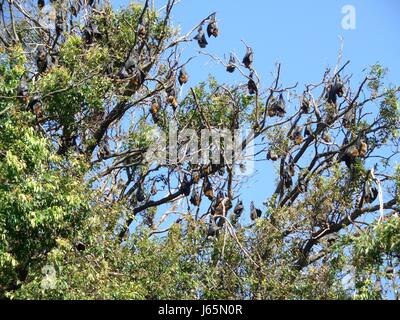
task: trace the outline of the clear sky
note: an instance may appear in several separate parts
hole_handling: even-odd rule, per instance
[[[290,0],[271,1],[267,0],[182,0],[175,8],[172,19],[175,25],[180,25],[182,32],[186,33],[203,18],[216,11],[221,33],[217,39],[211,38],[206,50],[210,53],[223,57],[233,50],[240,57],[245,53],[241,38],[255,50],[255,67],[266,87],[270,85],[276,62],[282,63],[282,78],[284,86],[289,86],[299,82],[298,93],[302,92],[304,83],[314,83],[320,81],[326,68],[335,66],[340,45],[340,35],[344,40],[344,52],[342,61],[352,60],[346,71],[353,74],[353,86],[357,85],[361,78],[365,75],[362,70],[377,62],[389,68],[389,83],[400,85],[400,0],[304,0],[300,1]],[[219,81],[231,83],[242,81],[237,75],[228,75],[223,68],[204,56],[199,56],[197,44],[193,43],[184,47],[185,56],[198,56],[187,68],[190,75],[188,86],[195,86],[198,81],[205,80],[211,72]],[[271,164],[262,161],[257,167],[258,173],[251,181],[245,194],[245,203],[247,210],[251,197],[259,208],[272,191],[273,168]],[[342,7],[346,5],[353,5],[356,11],[356,28],[352,30],[343,30],[342,25]],[[113,1],[115,8],[126,6],[129,0]],[[166,3],[162,0],[156,0],[156,7],[160,7]]]

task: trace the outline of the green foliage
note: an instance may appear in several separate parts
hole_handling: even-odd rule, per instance
[[[220,84],[211,76],[188,91],[175,111],[165,100],[166,86],[175,87],[176,70],[168,77],[173,61],[177,31],[157,12],[147,10],[142,22],[147,34],[142,44],[137,31],[143,6],[135,2],[119,12],[106,5],[90,17],[102,36],[89,44],[76,32],[65,32],[57,54],[58,62],[37,74],[32,53],[18,46],[0,49],[0,62],[0,298],[20,299],[379,299],[386,296],[376,288],[379,280],[397,282],[385,267],[398,265],[400,254],[400,223],[393,205],[385,211],[394,210],[377,221],[373,213],[377,202],[360,205],[366,180],[368,151],[379,147],[398,146],[399,111],[398,88],[384,88],[384,80],[387,70],[378,64],[371,67],[368,86],[372,93],[364,103],[373,102],[377,107],[372,114],[363,115],[344,131],[339,122],[326,124],[320,117],[331,119],[337,116],[339,104],[321,102],[322,115],[314,118],[313,110],[297,112],[289,118],[273,119],[266,114],[267,130],[260,130],[256,146],[264,149],[259,153],[265,161],[267,148],[276,154],[277,184],[285,187],[264,202],[263,217],[252,223],[242,216],[237,222],[229,212],[224,226],[216,237],[207,237],[209,213],[201,207],[194,215],[188,200],[181,196],[172,199],[177,181],[182,185],[183,175],[192,182],[195,173],[204,175],[189,190],[199,189],[207,176],[213,183],[214,191],[240,189],[242,182],[225,167],[227,172],[214,174],[189,162],[152,171],[151,164],[145,163],[143,153],[151,149],[156,141],[153,129],[158,126],[168,134],[167,123],[172,122],[179,131],[186,127],[198,131],[207,127],[232,130],[239,127],[261,129],[266,97],[260,88],[258,101],[242,86]],[[132,49],[146,80],[134,94],[125,94],[132,79],[121,79],[118,74]],[[346,150],[339,150],[344,133],[354,141],[370,129],[367,149],[362,157],[358,149],[349,155],[345,166],[341,157]],[[389,174],[377,175],[385,185],[384,194],[399,199],[400,177],[398,168]],[[306,117],[313,127],[309,145],[302,151],[306,137],[296,144],[290,134],[292,124],[303,126]],[[350,266],[354,268],[355,287],[350,289],[343,286],[344,269]],[[16,25],[23,40],[38,37],[23,20]],[[291,168],[287,168],[296,153],[308,152],[313,164],[303,158]],[[161,103],[152,122],[148,111],[153,98],[160,98]],[[27,97],[18,97],[21,80],[29,76]],[[128,218],[132,218],[129,236],[119,237],[120,229]],[[335,141],[321,143],[321,133],[329,129]],[[35,96],[41,101],[40,113],[28,106]],[[146,200],[138,204],[137,185],[142,187]],[[160,213],[166,217],[158,230],[149,222],[158,221]],[[106,117],[108,122],[104,134],[95,135]],[[363,104],[356,101],[353,112],[362,115]],[[275,97],[284,86],[277,82],[277,89],[266,91]],[[301,193],[297,187],[300,177],[307,183]],[[123,117],[132,111],[136,118],[129,122]],[[168,215],[179,210],[180,219],[176,221]],[[61,145],[69,142],[66,153],[60,152]],[[163,44],[173,51],[159,52]],[[151,182],[162,191],[147,188]],[[45,271],[50,269],[54,270],[53,279]],[[138,206],[146,207],[133,216]],[[288,178],[292,180],[288,187],[283,181]],[[326,235],[337,235],[335,239],[327,239]],[[364,215],[369,219],[357,224]],[[97,153],[86,146],[96,146]],[[389,167],[388,159],[380,161]],[[163,223],[170,226],[162,231]],[[371,125],[372,116],[377,120]]]
[[[1,121],[0,126],[1,135],[0,140],[0,238],[2,239],[0,247],[0,285],[1,291],[8,287],[18,285],[26,279],[27,266],[33,261],[41,261],[46,259],[46,255],[55,245],[55,239],[59,236],[73,236],[82,220],[87,216],[89,209],[86,186],[82,181],[81,169],[77,160],[70,163],[65,163],[52,152],[47,140],[37,136],[33,129],[25,124],[22,120],[17,118]]]
[[[400,252],[400,220],[395,216],[388,219],[385,223],[381,222],[376,223],[369,232],[365,232],[355,241],[354,252],[354,259],[356,263],[362,266],[369,265],[380,264],[384,255],[398,255]]]
[[[382,67],[378,62],[370,67],[370,76],[371,80],[368,83],[368,87],[372,90],[373,94],[377,94],[382,84],[383,79],[385,75],[386,75],[388,70],[387,69]]]

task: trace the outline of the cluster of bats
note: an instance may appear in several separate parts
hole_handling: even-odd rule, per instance
[[[167,76],[167,82],[172,84],[167,87],[165,91],[166,93],[166,97],[165,102],[171,106],[174,112],[175,112],[179,104],[178,102],[176,89],[175,86],[175,73],[171,70]],[[162,106],[162,99],[160,95],[152,99],[150,109],[150,113],[152,117],[154,123],[158,123],[160,119],[159,118],[159,112]],[[177,78],[179,85],[182,86],[188,82],[189,77],[184,64],[179,70]]]
[[[182,182],[183,195],[190,198],[191,205],[199,207],[201,203],[201,195],[195,186],[192,191],[191,186],[203,179],[201,191],[211,202],[210,214],[211,213],[208,236],[216,236],[224,225],[227,213],[232,207],[232,200],[220,191],[215,197],[212,184],[206,171],[200,175],[193,175],[190,182],[186,175]],[[61,11],[57,11],[55,19],[55,36],[56,40],[52,48],[38,47],[36,54],[36,62],[38,74],[44,73],[50,68],[58,63],[58,52],[57,39],[64,33],[65,17]],[[128,84],[124,95],[129,95],[138,90],[143,84],[145,80],[145,74],[136,61],[135,54],[132,49],[115,76],[119,80],[126,80]],[[339,153],[338,161],[344,162],[349,169],[353,169],[358,159],[366,157],[368,150],[367,137],[346,137],[343,144],[349,146]],[[188,82],[189,78],[185,65],[176,68],[179,72],[175,73],[176,64],[167,74],[166,79],[169,84],[164,90],[166,94],[165,102],[172,106],[174,113],[178,107],[177,92],[175,86],[176,80],[181,87]],[[203,27],[206,22],[208,38],[219,36],[219,31],[215,12],[201,23],[193,40],[196,40],[200,48],[205,48],[208,43]],[[36,116],[39,122],[43,119],[41,99],[37,96],[30,98],[27,81],[24,77],[21,81],[18,94],[20,98]],[[331,105],[336,110],[337,100],[345,95],[345,86],[340,76],[336,75],[332,81],[327,85],[325,99],[327,104]],[[257,80],[252,66],[254,62],[254,53],[252,48],[247,46],[246,52],[242,60],[243,66],[249,70],[247,88],[250,95],[255,95],[258,91]],[[286,113],[286,103],[282,92],[277,96],[272,96],[265,107],[269,117],[284,117]],[[295,126],[288,137],[296,145],[301,145],[305,138],[316,135],[309,123],[303,126]],[[82,38],[87,46],[102,38],[97,25],[89,20],[82,31]],[[281,173],[284,186],[289,189],[293,184],[292,178],[296,172],[290,154],[285,170]],[[158,123],[163,102],[162,96],[156,96],[151,101],[149,110],[154,123]],[[364,185],[362,201],[371,204],[377,197],[378,191],[367,179]],[[97,1],[74,1],[71,5],[70,11],[72,15],[77,16],[84,5],[95,6]],[[356,118],[353,110],[349,110],[343,117],[342,123],[345,128],[349,128],[355,124]],[[242,201],[238,201],[233,210],[232,221],[237,222],[244,210]],[[300,106],[301,110],[304,114],[309,114],[311,102],[304,93]],[[230,73],[235,72],[237,65],[235,55],[231,54],[225,70]],[[62,150],[76,145],[76,137],[70,135],[64,138]],[[137,202],[145,202],[146,198],[143,187],[140,183],[136,191],[135,197]],[[251,201],[250,208],[250,217],[253,221],[261,217],[261,212]],[[277,161],[281,156],[271,148],[267,153],[267,160]],[[137,35],[140,39],[145,37],[147,33],[146,26],[139,24],[137,30]],[[327,130],[323,130],[321,137],[326,143],[330,143],[331,139]],[[39,0],[37,4],[40,11],[45,5],[45,1]],[[158,192],[154,183],[150,195],[154,195]],[[302,191],[306,190],[307,186],[302,184]],[[108,76],[112,72],[107,72]],[[58,1],[49,1],[53,3]]]
[[[210,220],[208,232],[208,236],[211,237],[217,236],[224,225],[229,211],[233,208],[232,200],[224,192],[220,191],[216,194],[215,193],[211,182],[209,176],[211,173],[210,166],[206,166],[199,171],[194,173],[189,178],[185,173],[180,184],[180,188],[184,197],[188,197],[191,204],[196,207],[200,207],[203,195],[211,202],[210,209],[209,207]],[[138,183],[136,188],[135,197],[136,203],[142,203],[148,201],[149,199],[144,190],[143,183]],[[231,217],[232,224],[236,224],[244,211],[243,201],[239,200],[238,201],[234,208]],[[261,217],[262,211],[254,206],[254,202],[251,202],[250,207],[250,217],[253,221]],[[150,193],[151,197],[157,194],[157,189],[156,184],[154,181]],[[202,183],[201,188],[197,187],[198,183]]]
[[[247,47],[246,53],[242,61],[243,64],[246,68],[251,70],[249,77],[248,86],[249,93],[252,95],[256,93],[258,89],[256,82],[254,78],[254,72],[251,68],[254,60],[254,55],[253,51],[251,47]],[[216,17],[215,13],[211,15],[208,21],[207,30],[208,37],[211,38],[211,36],[217,37],[219,34],[219,29],[217,24]],[[205,48],[208,44],[206,36],[203,30],[203,23],[201,23],[198,29],[198,34],[193,38],[197,41],[200,48]],[[236,69],[236,58],[232,53],[226,68],[226,72],[233,73]]]
[[[219,34],[219,30],[216,19],[216,13],[212,14],[208,20],[207,30],[207,34],[210,39],[212,36],[216,38]],[[208,42],[205,34],[203,30],[203,24],[207,21],[203,21],[198,28],[196,36],[195,35],[194,40],[197,40],[197,42],[200,48],[205,48],[208,44]]]
[[[350,172],[354,172],[355,166],[358,160],[366,157],[369,149],[367,138],[362,134],[354,136],[350,128],[356,124],[356,118],[354,109],[350,109],[343,115],[342,124],[347,131],[344,138],[342,150],[340,150],[337,160],[345,163]],[[336,75],[331,82],[329,82],[325,89],[325,101],[327,105],[331,110],[327,114],[327,122],[329,122],[331,117],[337,115],[337,100],[345,95],[345,87],[340,75]],[[318,130],[313,130],[309,122],[303,126],[294,126],[290,132],[289,139],[296,145],[301,145],[306,137],[314,136]],[[286,111],[285,102],[281,92],[278,98],[272,97],[268,105],[266,105],[267,112],[270,117],[278,116],[283,117]],[[281,178],[284,186],[289,189],[293,184],[292,178],[295,174],[295,170],[292,155],[289,156],[288,162],[285,161],[285,167],[281,174]],[[377,188],[372,185],[366,176],[363,191],[362,202],[371,203],[376,200],[378,193]],[[301,112],[304,114],[309,114],[311,103],[304,92],[300,105]],[[267,160],[277,161],[281,156],[276,153],[274,149],[269,149],[267,153]],[[321,132],[321,139],[328,144],[332,142],[329,132],[326,129]],[[299,181],[300,192],[304,192],[308,189],[304,181]],[[317,114],[318,120],[321,120],[321,116]]]
[[[77,16],[83,6],[92,6],[92,7],[96,5],[97,0],[78,0],[74,1],[71,1],[71,13],[75,16]],[[37,6],[39,10],[41,10],[45,7],[46,3],[45,0],[38,0],[37,2]],[[63,1],[55,0],[49,0],[50,4],[60,3]]]
[[[222,202],[223,196],[221,195],[220,199],[215,202],[216,204],[220,203],[212,210],[209,225],[208,223],[207,237],[217,237],[220,231],[225,223],[226,215],[227,214],[223,215],[223,211]],[[244,211],[243,202],[239,199],[233,210],[233,214],[231,216],[231,220],[233,224],[236,224],[239,219]],[[253,201],[251,201],[250,206],[250,220],[254,221],[262,216],[262,212],[260,209],[256,208]],[[232,208],[232,203],[231,205],[230,199],[223,204],[226,206],[225,210],[228,210]]]
[[[203,30],[204,23],[208,21],[207,30],[207,34],[209,38],[214,37],[218,37],[219,33],[219,30],[216,19],[216,14],[214,13],[207,19],[206,19],[200,23],[197,33],[193,40],[196,40],[200,48],[205,48],[208,44],[206,36]],[[166,81],[173,84],[167,87],[165,91],[166,93],[166,103],[172,106],[174,113],[179,105],[177,97],[177,92],[175,86],[175,74],[173,70],[169,70]],[[150,113],[152,117],[154,123],[158,123],[160,119],[159,116],[159,112],[162,106],[162,100],[160,96],[152,99],[150,109]],[[179,68],[179,72],[177,78],[179,85],[182,86],[188,82],[189,78],[185,65],[184,65]]]
[[[211,182],[207,176],[205,176],[202,188],[202,192],[212,203],[210,212],[211,214],[208,233],[209,236],[216,236],[224,224],[226,214],[232,207],[232,201],[220,192],[215,198]],[[362,158],[366,156],[368,149],[366,138],[357,138],[356,142],[340,153],[338,161],[345,161],[348,168],[353,168],[358,158]],[[336,75],[333,80],[326,88],[326,103],[332,105],[336,108],[338,98],[343,97],[345,93],[345,86],[339,75]],[[249,94],[253,95],[258,92],[258,88],[252,66],[254,59],[254,54],[251,47],[247,47],[246,53],[241,62],[250,72],[247,85]],[[273,95],[266,106],[266,110],[269,117],[284,117],[286,113],[286,103],[282,92],[277,97]],[[292,142],[296,145],[301,145],[306,138],[315,134],[310,123],[303,126],[295,126],[291,131],[289,137]],[[286,168],[282,173],[282,177],[283,185],[288,189],[293,186],[293,180],[292,178],[295,174],[295,166],[291,155],[289,155],[289,160],[285,162]],[[371,203],[377,198],[377,189],[370,184],[367,180],[364,187],[363,198],[366,203]],[[185,196],[190,196],[190,203],[195,206],[200,206],[201,200],[201,195],[195,187],[191,193],[189,187],[184,192]],[[217,37],[219,33],[214,14],[210,19],[207,28],[208,37],[212,36]],[[150,110],[154,123],[158,121],[157,115],[160,109],[161,102],[161,98],[154,98]],[[195,38],[201,48],[205,48],[208,44],[206,36],[201,25]],[[351,109],[344,117],[342,121],[345,128],[349,128],[355,124],[355,114]],[[311,102],[304,93],[300,106],[301,110],[304,114],[310,113]],[[240,200],[235,207],[232,216],[232,222],[236,221],[241,215],[243,211],[243,205]],[[226,67],[227,72],[232,73],[236,70],[237,64],[235,56],[231,53],[229,61]],[[178,81],[181,86],[186,83],[188,79],[187,72],[183,66],[179,71]],[[252,201],[250,208],[250,217],[253,221],[261,216],[261,210],[257,209]],[[267,160],[277,161],[281,157],[272,149],[267,152]],[[167,100],[176,110],[177,104],[173,88]],[[323,141],[330,144],[331,138],[327,129],[320,134]],[[307,185],[305,181],[299,181],[300,190],[304,193],[307,189]],[[348,144],[347,140],[343,143]]]
[[[242,65],[243,63],[244,67],[250,70],[250,73],[248,77],[248,81],[247,86],[249,94],[252,95],[256,94],[258,91],[258,87],[254,72],[252,68],[252,65],[254,61],[254,53],[252,48],[247,46],[246,52],[245,55],[242,60]],[[236,66],[237,62],[235,57],[231,52],[230,58],[226,67],[226,71],[230,73],[232,73],[236,70]]]

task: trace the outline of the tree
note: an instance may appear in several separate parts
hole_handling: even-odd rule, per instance
[[[264,299],[287,298],[384,298],[398,294],[399,233],[398,198],[399,174],[394,162],[398,155],[399,87],[387,87],[384,82],[386,70],[375,64],[360,84],[354,84],[346,72],[347,62],[325,71],[319,83],[306,85],[298,94],[298,86],[281,83],[281,65],[277,64],[273,84],[262,84],[253,63],[256,56],[248,45],[244,59],[232,55],[229,62],[205,52],[208,41],[218,41],[217,16],[212,12],[184,35],[172,26],[171,15],[175,2],[168,0],[160,12],[150,7],[148,0],[142,4],[134,3],[117,13],[107,1],[52,2],[49,6],[34,6],[28,1],[2,1],[0,8],[5,13],[1,22],[0,119],[2,134],[0,138],[0,232],[2,239],[0,247],[0,296],[11,298],[134,298],[215,298]],[[234,156],[229,160],[226,153],[230,146],[227,140],[215,139],[209,148],[194,148],[198,136],[204,131],[234,136],[238,128],[252,129],[254,134],[238,141],[241,149],[256,143],[255,159],[276,162],[278,168],[275,192],[268,197],[263,208],[233,208],[240,197],[241,171],[246,169],[242,158]],[[188,42],[203,49],[200,54],[208,55],[229,72],[239,72],[245,81],[239,85],[218,83],[213,77],[186,90],[192,59],[182,60],[179,47]],[[53,266],[56,278],[51,287],[44,285],[46,266]],[[346,268],[350,269],[355,285],[349,291],[342,281]],[[166,150],[162,149],[164,137],[171,136],[173,129],[180,133],[176,147],[169,139]],[[221,161],[194,161],[210,150]],[[170,155],[168,161],[160,161],[163,151]],[[178,159],[170,159],[175,146]],[[251,213],[253,221],[242,217]],[[185,95],[181,100],[178,89]]]

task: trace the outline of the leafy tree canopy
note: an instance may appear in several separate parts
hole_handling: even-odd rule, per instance
[[[376,63],[364,74],[362,83],[356,83],[346,71],[349,61],[324,71],[320,80],[301,88],[281,82],[281,66],[277,63],[272,84],[261,83],[253,63],[255,56],[252,49],[246,45],[244,58],[231,55],[228,61],[207,53],[207,41],[218,41],[219,26],[217,16],[200,17],[191,30],[183,32],[175,27],[171,18],[175,3],[169,0],[161,10],[155,10],[147,0],[142,3],[135,2],[116,12],[107,1],[2,1],[0,7],[0,298],[19,299],[377,299],[398,297],[400,245],[399,195],[400,177],[397,165],[399,150],[399,87],[386,84],[386,69]],[[254,136],[239,141],[242,147],[255,143],[254,160],[275,163],[274,193],[265,195],[264,206],[242,207],[245,164],[242,159],[234,157],[232,163],[222,156],[228,144],[225,140],[213,141],[210,150],[216,150],[220,162],[195,162],[191,156],[201,154],[202,150],[192,149],[192,139],[178,139],[176,162],[155,161],[161,152],[171,152],[172,143],[164,150],[161,136],[168,137],[174,129],[180,134],[190,128],[198,137],[203,129],[232,133],[244,128],[253,130]],[[200,49],[227,71],[226,83],[219,83],[212,75],[199,84],[188,83],[191,59],[183,60],[180,48],[187,43]],[[241,75],[242,84],[230,84],[229,75],[232,71]]]

